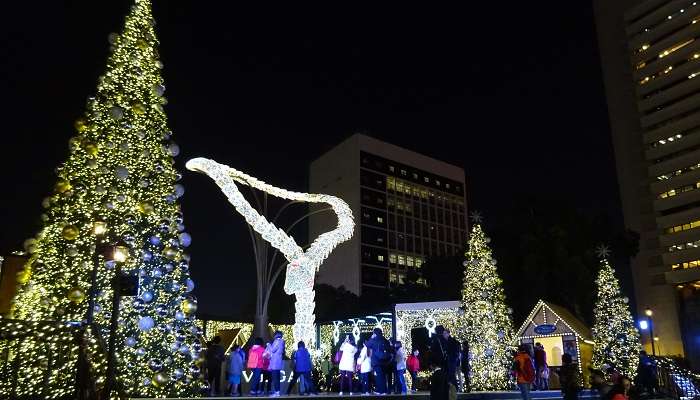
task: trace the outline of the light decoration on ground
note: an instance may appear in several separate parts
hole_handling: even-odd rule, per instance
[[[20,287],[14,302],[13,318],[30,321],[55,321],[83,325],[89,317],[88,309],[92,308],[98,335],[106,342],[109,336],[113,294],[112,283],[116,275],[116,264],[98,251],[101,246],[124,242],[126,261],[119,265],[122,271],[138,282],[137,296],[122,296],[117,323],[116,368],[117,383],[128,395],[148,397],[185,397],[199,394],[201,370],[195,364],[202,346],[198,338],[198,329],[193,324],[196,301],[190,294],[194,285],[189,276],[189,257],[184,251],[192,239],[185,229],[178,199],[185,193],[173,161],[180,151],[167,125],[162,69],[150,0],[135,0],[121,33],[109,34],[110,52],[105,73],[98,78],[97,94],[88,99],[85,114],[75,122],[76,133],[69,141],[69,157],[58,169],[54,191],[43,202],[42,227],[36,236],[25,243],[31,258],[17,278]],[[40,366],[28,365],[22,372],[24,381],[19,382],[29,397],[42,397],[41,390],[56,395],[61,391],[59,382],[75,378],[77,353],[58,354],[63,347],[49,351],[54,357],[64,357],[62,367],[55,369],[46,390]],[[24,346],[19,357],[24,360],[37,360],[49,350],[41,346]]]
[[[490,239],[485,236],[480,224],[482,217],[478,214],[473,214],[473,225],[466,254],[464,282],[462,293],[462,305],[464,312],[461,320],[464,337],[468,342],[470,347],[471,386],[475,390],[509,390],[512,386],[510,372],[512,359],[510,352],[513,348],[514,331],[511,318],[512,311],[507,305],[501,279],[498,274],[496,262],[488,245]]]
[[[594,322],[592,330],[594,345],[592,363],[593,367],[600,368],[605,364],[614,364],[619,371],[632,378],[636,376],[639,359],[639,353],[641,349],[640,335],[635,325],[629,306],[629,299],[622,294],[619,282],[615,275],[615,272],[608,262],[609,250],[604,246],[600,246],[595,250],[600,260],[600,271],[595,282],[597,290],[597,297],[594,309]]]
[[[464,338],[465,333],[462,321],[461,322],[462,314],[461,303],[458,301],[447,301],[443,302],[433,302],[398,304],[395,305],[395,317],[396,339],[402,342],[402,345],[408,355],[414,349],[412,339],[411,332],[415,329],[425,329],[430,337],[435,334],[435,327],[441,325],[445,327],[455,339],[461,342]],[[406,378],[410,386],[411,377],[407,376]]]
[[[347,203],[336,197],[323,194],[314,194],[295,192],[275,187],[235,169],[205,158],[195,158],[187,162],[186,166],[189,170],[201,172],[212,178],[227,197],[230,202],[252,228],[274,247],[280,250],[289,263],[286,269],[285,292],[296,297],[295,308],[294,343],[303,340],[311,346],[315,342],[314,289],[315,275],[321,264],[336,246],[352,237],[354,226],[352,213]],[[322,234],[312,242],[305,253],[295,240],[258,213],[256,209],[244,198],[236,183],[246,185],[283,199],[312,203],[324,203],[330,205],[338,219],[337,227],[331,231]]]

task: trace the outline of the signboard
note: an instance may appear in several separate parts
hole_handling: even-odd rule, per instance
[[[542,335],[545,335],[554,333],[557,329],[558,328],[554,325],[550,324],[543,324],[536,326],[534,329],[535,333]]]
[[[284,366],[280,373],[280,389],[281,393],[286,393],[287,387],[289,383],[293,378],[292,366],[290,360],[283,360]],[[253,372],[249,369],[245,369],[242,373],[241,379],[242,391],[243,395],[249,393]],[[261,376],[261,383],[262,381],[262,374]],[[297,383],[297,389],[298,387],[298,381]]]

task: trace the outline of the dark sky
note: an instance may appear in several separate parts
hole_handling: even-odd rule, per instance
[[[186,159],[196,156],[212,157],[284,188],[304,190],[309,162],[352,133],[358,131],[466,168],[469,207],[495,217],[521,195],[569,201],[580,207],[605,210],[619,219],[619,200],[591,6],[587,0],[555,5],[549,2],[469,2],[469,8],[409,7],[382,8],[350,2],[321,6],[280,7],[267,3],[258,8],[231,1],[155,1],[154,9],[167,89],[169,122],[182,149],[178,162],[187,191],[183,201],[184,220],[193,236],[192,269],[202,312],[223,314],[252,301],[254,275],[249,240],[242,221],[209,179],[183,171]],[[83,112],[85,99],[96,91],[96,79],[106,65],[108,33],[119,30],[130,3],[122,1],[11,2],[0,25],[0,87],[3,121],[0,159],[3,181],[0,203],[0,255],[20,248],[22,241],[37,231],[41,200],[54,184],[53,170],[66,158],[74,120]]]

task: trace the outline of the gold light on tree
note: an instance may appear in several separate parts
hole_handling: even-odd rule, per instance
[[[118,261],[123,272],[138,281],[138,293],[122,296],[118,319],[117,344],[117,383],[125,393],[145,397],[178,397],[199,393],[199,368],[194,364],[202,345],[197,337],[202,331],[193,324],[196,301],[190,294],[194,285],[189,276],[189,258],[185,251],[191,239],[184,226],[178,199],[184,192],[173,158],[180,152],[167,125],[162,70],[150,0],[135,0],[121,34],[109,34],[110,54],[105,74],[99,77],[96,95],[88,99],[86,113],[75,122],[76,135],[69,140],[70,155],[57,170],[58,178],[53,192],[44,202],[43,226],[35,238],[26,242],[31,259],[18,278],[20,286],[14,305],[14,318],[32,321],[58,321],[63,324],[79,325],[92,318],[103,343],[108,341],[113,294],[112,286]],[[63,349],[46,347],[27,340],[18,358],[22,360],[20,384],[23,395],[42,394],[46,370],[51,374],[48,391],[52,398],[75,388],[76,350],[63,354]],[[48,353],[56,360],[63,360],[61,365],[40,365],[33,361]],[[104,361],[99,361],[93,370],[104,374]],[[111,255],[100,250],[108,247],[112,249]]]
[[[186,166],[189,170],[203,172],[214,180],[237,210],[245,219],[248,224],[275,248],[279,249],[289,262],[286,269],[285,292],[296,296],[294,335],[295,343],[302,339],[308,344],[314,343],[315,339],[314,293],[313,289],[316,271],[336,246],[352,237],[354,226],[352,213],[349,207],[343,200],[330,195],[293,192],[270,185],[235,169],[204,158],[195,158],[187,162]],[[306,252],[286,233],[272,224],[255,210],[239,191],[236,183],[246,185],[283,199],[313,203],[324,203],[330,205],[338,218],[337,228],[323,234],[314,240]]]
[[[462,318],[464,337],[469,343],[470,353],[471,386],[475,390],[506,390],[511,388],[510,374],[511,360],[510,352],[514,333],[511,317],[511,309],[507,306],[501,279],[498,274],[495,260],[488,245],[490,238],[486,237],[481,227],[481,217],[476,212],[472,216],[473,224],[466,253],[464,283],[462,291],[462,306],[464,310]]]
[[[629,306],[629,300],[621,292],[619,282],[607,259],[610,253],[607,247],[601,245],[595,250],[600,260],[600,270],[596,280],[597,298],[594,309],[594,322],[592,330],[594,345],[592,364],[595,368],[600,368],[604,365],[614,365],[617,370],[632,378],[636,375],[639,362],[639,353],[641,348],[639,332],[636,328]]]

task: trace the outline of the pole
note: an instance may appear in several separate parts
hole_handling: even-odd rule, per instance
[[[651,317],[648,317],[650,334],[651,338],[651,342],[652,354],[654,356],[656,356],[655,345],[655,339],[653,331],[653,322]]]
[[[108,349],[107,380],[105,392],[105,398],[110,399],[111,391],[115,388],[116,350],[116,345],[120,299],[120,291],[121,263],[116,261],[115,266],[115,273],[112,284],[113,292],[113,300],[111,317],[110,322],[110,329]]]
[[[98,271],[100,263],[99,254],[99,245],[97,250],[93,255],[93,268],[91,272],[90,285],[90,291],[88,305],[88,309],[86,321],[88,326],[92,325],[94,321],[94,309],[96,300],[97,290],[96,283]]]

